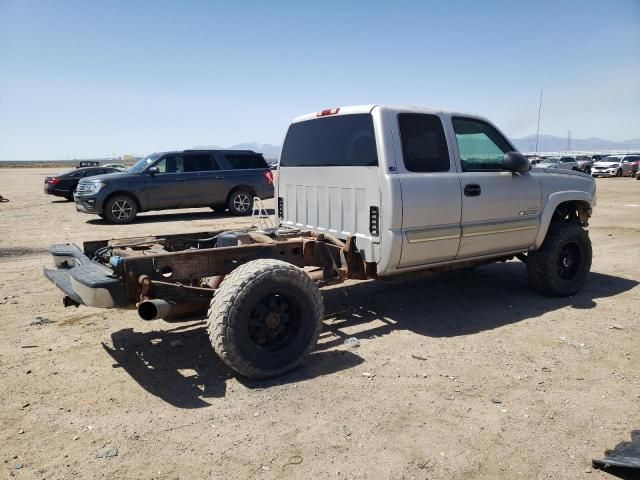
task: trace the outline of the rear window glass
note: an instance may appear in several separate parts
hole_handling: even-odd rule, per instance
[[[407,170],[414,172],[437,172],[450,171],[450,161],[444,131],[441,120],[436,115],[422,114],[398,114],[404,162]]]
[[[228,162],[232,167],[234,169],[261,169],[268,168],[268,166],[262,155],[252,154],[226,154],[225,157]]]
[[[292,124],[287,132],[280,160],[280,167],[295,166],[303,167],[324,166],[378,166],[378,160],[372,118],[370,114],[354,114],[316,119]]]

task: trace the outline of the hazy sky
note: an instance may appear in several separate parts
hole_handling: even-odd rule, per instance
[[[368,1],[260,2],[228,1],[59,1],[0,0],[0,159],[73,158],[156,151],[212,144],[227,146],[246,141],[280,144],[290,120],[300,114],[335,106],[368,103],[412,104],[473,112],[490,117],[511,137],[535,133],[539,90],[545,89],[541,133],[580,138],[594,136],[615,140],[640,137],[640,0],[562,1]]]

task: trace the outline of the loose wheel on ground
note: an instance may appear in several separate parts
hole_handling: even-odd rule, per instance
[[[130,197],[126,195],[115,195],[107,200],[104,206],[103,215],[104,213],[104,218],[113,223],[120,224],[124,224],[132,222],[137,214],[137,203]]]
[[[237,372],[251,378],[264,378],[279,375],[296,367],[315,346],[322,327],[323,307],[321,295],[317,286],[304,271],[293,265],[278,260],[261,259],[249,262],[239,267],[226,277],[215,294],[208,313],[208,331],[214,349],[224,363]]]
[[[227,206],[229,210],[233,215],[242,216],[250,214],[253,208],[253,195],[248,190],[240,188],[231,193],[228,199]]]
[[[530,285],[536,290],[547,295],[558,296],[568,296],[577,292],[583,285],[590,270],[592,259],[592,247],[587,231],[577,224],[560,222],[551,224],[544,241],[540,249],[529,253],[527,257],[527,270]]]

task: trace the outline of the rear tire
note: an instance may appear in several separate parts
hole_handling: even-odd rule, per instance
[[[241,189],[234,190],[230,195],[227,204],[228,209],[233,215],[240,216],[245,216],[252,213],[253,205],[253,195],[248,190],[240,188]]]
[[[286,262],[270,259],[259,259],[247,263],[237,268],[225,278],[212,300],[208,314],[208,331],[213,348],[225,364],[240,374],[250,378],[265,378],[279,375],[297,367],[315,346],[322,328],[322,321],[324,313],[321,295],[317,286],[303,270]]]
[[[547,295],[561,297],[572,295],[581,289],[590,270],[592,259],[592,247],[587,231],[577,224],[569,223],[552,223],[540,249],[529,253],[527,257],[527,272],[530,285],[534,290]]]
[[[105,219],[112,223],[119,224],[127,224],[131,222],[135,219],[138,210],[137,203],[130,197],[126,195],[115,195],[107,200],[106,204],[105,204],[103,213]]]

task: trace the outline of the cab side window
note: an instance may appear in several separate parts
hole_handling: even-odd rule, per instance
[[[155,164],[155,167],[157,167],[160,174],[169,173],[180,173],[184,172],[183,159],[181,156],[174,155],[176,156],[168,156],[164,157]]]
[[[215,170],[215,168],[210,154],[193,154],[189,155],[184,155],[184,171],[189,172],[210,171]]]
[[[406,169],[412,172],[444,172],[450,170],[450,160],[442,122],[438,116],[426,114],[401,113],[398,117],[404,162]]]
[[[453,117],[453,124],[461,163],[462,171],[479,171],[490,170],[494,171],[501,170],[504,154],[512,149],[509,144],[497,130],[485,122],[474,119],[458,117]]]

